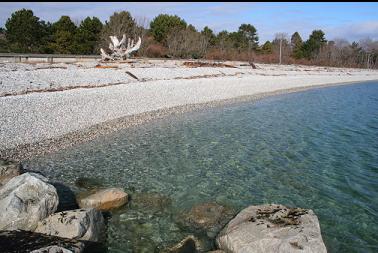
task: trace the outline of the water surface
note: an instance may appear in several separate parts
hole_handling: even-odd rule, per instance
[[[52,154],[41,157],[28,162],[33,169],[42,171],[50,178],[64,182],[77,191],[74,182],[81,177],[98,179],[103,185],[122,187],[132,195],[142,192],[158,193],[171,201],[165,211],[129,206],[114,212],[109,224],[108,237],[109,252],[153,252],[180,240],[190,233],[176,224],[175,214],[196,204],[211,201],[230,206],[238,210],[252,204],[276,203],[313,209],[319,218],[323,237],[329,252],[378,252],[378,82],[369,82],[361,84],[324,88],[266,98],[257,102],[241,103],[168,117],[131,128]]]

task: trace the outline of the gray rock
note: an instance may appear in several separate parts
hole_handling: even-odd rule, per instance
[[[232,208],[220,205],[216,203],[211,202],[209,203],[204,203],[194,206],[188,211],[181,214],[178,221],[178,224],[185,227],[193,232],[205,232],[209,238],[215,238],[219,231],[226,225],[228,221],[232,219],[235,213],[235,212]]]
[[[120,207],[128,202],[128,194],[124,192],[122,188],[110,188],[106,189],[103,189],[95,191],[91,194],[87,196],[80,195],[77,197],[77,201],[80,208],[94,208],[105,211]]]
[[[38,222],[56,211],[58,204],[58,197],[56,189],[50,184],[48,182],[47,178],[35,173],[26,173],[13,178],[5,185],[0,190],[0,230],[16,230],[18,229],[32,231],[36,228]]]
[[[100,211],[92,208],[88,209],[80,209],[68,211],[59,212],[54,214],[39,222],[35,232],[49,235],[72,239],[100,242],[105,239],[105,226],[104,219]]]
[[[11,179],[21,174],[21,167],[20,163],[7,160],[0,159],[0,186],[4,185]]]
[[[250,206],[242,211],[233,219],[228,224],[218,235],[216,241],[218,248],[230,253],[255,253],[259,252],[270,253],[291,253],[295,252],[308,253],[326,253],[327,251],[322,238],[319,223],[317,217],[312,210],[297,208],[288,208],[281,205],[271,204],[273,205]]]

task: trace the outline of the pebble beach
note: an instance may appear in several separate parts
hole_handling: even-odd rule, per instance
[[[96,62],[60,63],[53,64],[41,63],[30,64],[24,63],[0,63],[0,122],[0,156],[7,158],[21,159],[71,145],[115,130],[168,114],[180,112],[244,99],[257,99],[265,96],[327,86],[374,80],[378,80],[378,71],[374,70],[288,65],[257,64],[255,69],[245,62],[228,62],[221,67],[194,67],[181,60],[138,60],[121,63],[100,63]]]

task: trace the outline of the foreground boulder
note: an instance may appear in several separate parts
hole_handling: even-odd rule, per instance
[[[317,217],[311,209],[289,208],[282,205],[273,205],[250,206],[242,211],[233,219],[226,226],[217,237],[216,241],[218,248],[227,252],[234,253],[255,253],[259,252],[270,253],[298,252],[305,253],[326,253],[327,251],[321,236],[320,226]]]
[[[56,211],[58,204],[58,197],[56,189],[50,184],[48,182],[47,178],[35,173],[26,173],[13,178],[5,185],[0,190],[0,230],[18,230],[16,229],[33,231],[36,227],[38,222]]]
[[[215,238],[217,234],[224,226],[228,221],[232,219],[235,213],[234,209],[220,205],[216,203],[211,202],[209,203],[204,203],[194,206],[188,211],[181,214],[178,223],[183,226],[194,232],[205,232],[209,238]]]
[[[106,189],[102,189],[88,196],[78,196],[78,204],[80,208],[95,208],[99,210],[105,211],[120,207],[128,202],[128,195],[120,188],[110,188]]]
[[[21,167],[20,163],[6,160],[0,159],[0,188],[3,184],[4,186],[8,181],[14,177],[19,176],[21,173]]]
[[[103,217],[100,211],[92,208],[90,209],[80,209],[69,211],[65,211],[56,213],[39,222],[35,232],[50,235],[57,236],[65,238],[89,241],[99,242],[105,240],[105,225]]]

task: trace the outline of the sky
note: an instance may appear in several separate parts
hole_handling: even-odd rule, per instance
[[[226,2],[202,2],[196,3],[192,2],[184,3],[165,2],[161,3],[151,2],[134,3],[130,2],[51,2],[44,2],[40,3],[34,2],[0,2],[0,27],[4,27],[6,21],[14,11],[24,8],[33,10],[35,15],[46,21],[55,22],[63,15],[69,15],[73,21],[78,23],[87,16],[97,16],[103,23],[116,11],[129,11],[135,19],[151,21],[156,16],[161,13],[180,16],[189,24],[193,25],[200,31],[207,25],[216,33],[223,30],[236,31],[241,23],[248,23],[255,26],[261,42],[273,39],[276,33],[284,32],[290,35],[296,31],[300,33],[302,39],[306,40],[313,29],[322,29],[326,35],[326,39],[331,40],[343,38],[351,42],[366,38],[378,40],[378,3],[370,2],[359,3],[347,2],[335,2],[331,3],[321,2],[309,3],[305,2],[301,3],[275,3],[271,2],[265,3],[242,2],[238,3]]]

